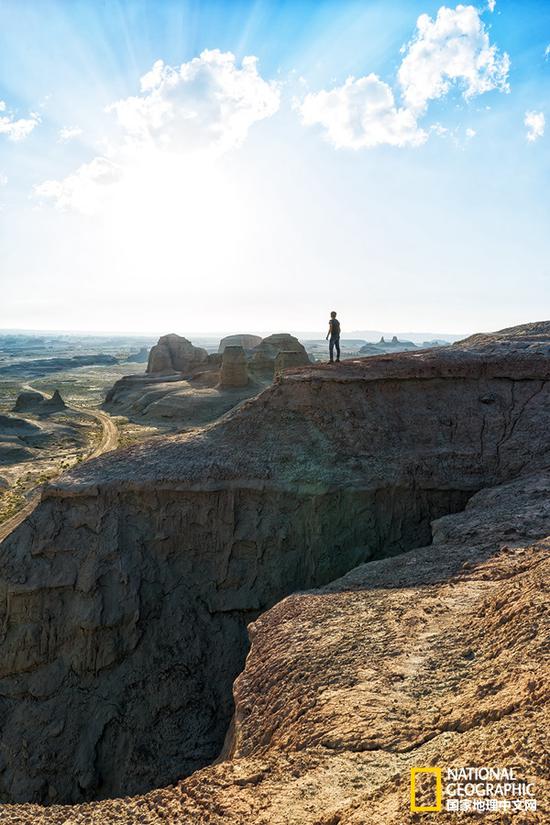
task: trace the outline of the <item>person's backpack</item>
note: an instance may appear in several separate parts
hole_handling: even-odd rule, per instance
[[[339,337],[340,335],[340,323],[337,319],[333,318],[335,319],[331,319],[331,337]]]

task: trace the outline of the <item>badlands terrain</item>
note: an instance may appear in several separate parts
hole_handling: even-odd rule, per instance
[[[483,813],[487,823],[547,822],[547,628],[544,598],[550,546],[550,321],[473,337],[451,347],[346,360],[339,365],[305,365],[276,370],[274,383],[218,420],[188,433],[160,438],[80,464],[45,488],[40,505],[0,546],[0,798],[1,823],[255,823],[263,825],[357,825],[420,822],[423,815],[409,813],[409,778],[411,766],[515,766],[522,779],[534,783],[539,809],[533,813]],[[457,822],[465,815],[443,812],[434,820]]]

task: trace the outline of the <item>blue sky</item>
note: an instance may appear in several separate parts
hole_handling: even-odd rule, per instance
[[[13,327],[181,332],[324,329],[327,312],[336,307],[347,331],[371,328],[463,332],[496,328],[549,316],[550,250],[548,177],[550,97],[550,3],[500,1],[494,7],[418,2],[93,2],[89,0],[0,0],[0,205],[1,281],[0,328]]]

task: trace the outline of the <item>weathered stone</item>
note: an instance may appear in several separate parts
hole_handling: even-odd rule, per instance
[[[251,367],[260,372],[269,372],[273,374],[275,369],[275,360],[280,352],[297,352],[296,361],[303,365],[307,365],[311,363],[306,351],[302,344],[294,336],[284,333],[280,333],[271,335],[261,341],[259,345],[255,347],[252,354]]]
[[[227,346],[239,346],[245,350],[251,350],[258,346],[262,342],[262,338],[260,336],[248,334],[235,334],[224,337],[220,342],[218,352],[222,354]]]
[[[222,387],[227,388],[237,388],[247,386],[249,380],[246,359],[244,350],[242,346],[227,345],[223,351],[220,382]]]
[[[206,363],[209,355],[204,348],[196,347],[187,339],[175,334],[170,334],[161,337],[158,342],[150,351],[147,369],[147,373],[165,373],[186,372]]]

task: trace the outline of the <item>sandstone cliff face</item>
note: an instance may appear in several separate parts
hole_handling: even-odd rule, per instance
[[[244,670],[235,683],[235,716],[221,760],[173,786],[136,797],[68,807],[4,806],[0,820],[7,825],[117,825],[194,823],[201,825],[392,825],[421,821],[409,812],[409,779],[411,766],[514,766],[522,781],[533,782],[540,810],[525,814],[483,813],[483,822],[492,825],[542,825],[548,820],[544,805],[550,790],[545,761],[545,738],[549,727],[548,700],[550,680],[544,650],[549,630],[545,599],[550,571],[550,474],[542,471],[473,495],[464,512],[434,522],[434,544],[393,558],[362,565],[324,588],[288,596],[248,628],[253,643]],[[459,822],[464,814],[436,813],[437,822]]]
[[[185,372],[207,362],[208,354],[205,349],[195,346],[185,338],[174,334],[170,334],[161,337],[156,345],[150,351],[146,373],[166,373]]]
[[[548,334],[539,333],[538,343],[527,352],[507,344],[488,353],[470,346],[353,361],[334,367],[307,367],[286,373],[282,381],[194,437],[174,437],[103,457],[80,467],[49,487],[36,513],[0,546],[2,669],[0,688],[1,751],[5,766],[0,781],[3,800],[68,801],[135,792],[172,781],[215,758],[231,716],[231,682],[242,669],[247,645],[246,624],[289,592],[327,583],[368,559],[391,555],[430,543],[430,520],[461,509],[474,492],[550,465]],[[241,682],[237,686],[236,735],[228,750],[240,758],[268,754],[280,787],[287,787],[294,757],[278,761],[262,747],[285,744],[264,717],[260,745],[245,728]],[[234,811],[234,822],[322,822],[312,818],[245,818],[251,801],[237,778],[250,775],[238,766],[209,768],[208,781],[225,785],[232,800],[245,798],[241,820]],[[423,566],[446,578],[449,563],[440,542],[422,551]],[[194,806],[188,795],[208,796],[199,774],[185,785],[186,805]],[[306,747],[331,749],[327,721]],[[220,791],[220,801],[205,799],[204,821],[219,822],[214,812],[227,803]],[[374,587],[380,599],[402,561],[383,561],[387,584]],[[344,735],[345,749],[360,753],[370,749],[363,726],[352,748]],[[320,665],[297,664],[304,686]],[[326,770],[314,759],[294,766],[304,773]],[[313,617],[309,649],[329,631],[316,631]],[[334,673],[335,707],[345,678]],[[360,626],[370,639],[369,606]],[[353,758],[340,760],[342,776],[348,775]],[[259,681],[245,702],[259,703]],[[296,718],[308,710],[297,692]]]

